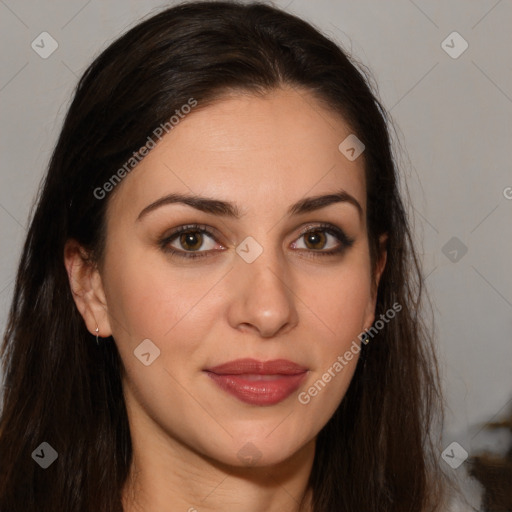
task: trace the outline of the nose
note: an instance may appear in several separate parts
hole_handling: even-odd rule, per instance
[[[232,327],[240,331],[255,331],[260,337],[269,338],[290,331],[298,322],[298,315],[296,307],[296,297],[293,291],[293,284],[283,262],[269,250],[264,251],[254,262],[248,263],[241,258],[236,261],[234,270],[230,273],[230,286],[233,291],[228,313],[229,322]]]

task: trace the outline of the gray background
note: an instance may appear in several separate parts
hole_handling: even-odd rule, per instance
[[[472,454],[482,449],[503,450],[509,440],[504,431],[491,435],[482,427],[490,420],[502,417],[512,407],[512,275],[509,268],[512,256],[512,176],[510,160],[512,99],[511,39],[512,4],[511,0],[411,1],[282,0],[274,3],[306,19],[336,40],[371,69],[379,88],[380,97],[399,128],[403,170],[412,200],[411,214],[422,257],[428,287],[434,304],[441,366],[448,405],[444,447],[455,441]],[[2,68],[0,83],[0,101],[2,116],[0,190],[0,328],[4,329],[17,264],[33,200],[55,142],[75,84],[85,68],[100,51],[143,16],[149,15],[172,2],[104,0],[0,1],[0,21]],[[42,31],[50,33],[60,46],[48,59],[42,59],[30,46]],[[441,43],[456,30],[470,46],[456,59],[447,54]],[[478,505],[478,484],[466,482],[468,496]],[[454,52],[463,47],[457,40],[447,39]],[[457,477],[464,477],[464,465],[454,471]]]

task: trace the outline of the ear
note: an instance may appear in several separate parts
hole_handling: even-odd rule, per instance
[[[66,242],[64,250],[64,262],[67,272],[71,290],[76,305],[83,318],[88,330],[91,334],[96,335],[96,328],[98,328],[98,336],[107,337],[112,334],[110,323],[108,317],[108,309],[101,276],[97,267],[89,260],[87,251],[75,240],[71,239]]]
[[[379,283],[387,261],[387,246],[388,234],[384,233],[379,238],[379,245],[376,264],[375,267],[374,279],[371,285],[371,295],[365,317],[364,323],[365,329],[369,328],[375,319],[375,311],[378,291]]]

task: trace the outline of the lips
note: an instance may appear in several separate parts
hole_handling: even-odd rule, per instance
[[[209,368],[204,370],[207,374],[221,389],[246,403],[260,406],[277,404],[287,398],[298,388],[308,372],[308,369],[288,360],[283,359],[268,361],[258,361],[254,359],[240,359]]]
[[[307,369],[291,361],[283,359],[273,360],[264,362],[253,359],[238,359],[205,370],[221,375],[241,375],[245,374],[262,375],[295,375],[307,371]]]

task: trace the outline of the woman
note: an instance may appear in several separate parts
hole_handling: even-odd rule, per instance
[[[336,45],[304,21],[268,5],[194,1],[170,8],[140,23],[108,47],[83,73],[47,171],[24,248],[2,351],[6,379],[0,423],[0,510],[5,511],[311,511],[440,511],[443,501],[439,449],[431,438],[442,411],[433,343],[420,315],[422,280],[392,156],[385,112],[363,76]]]

